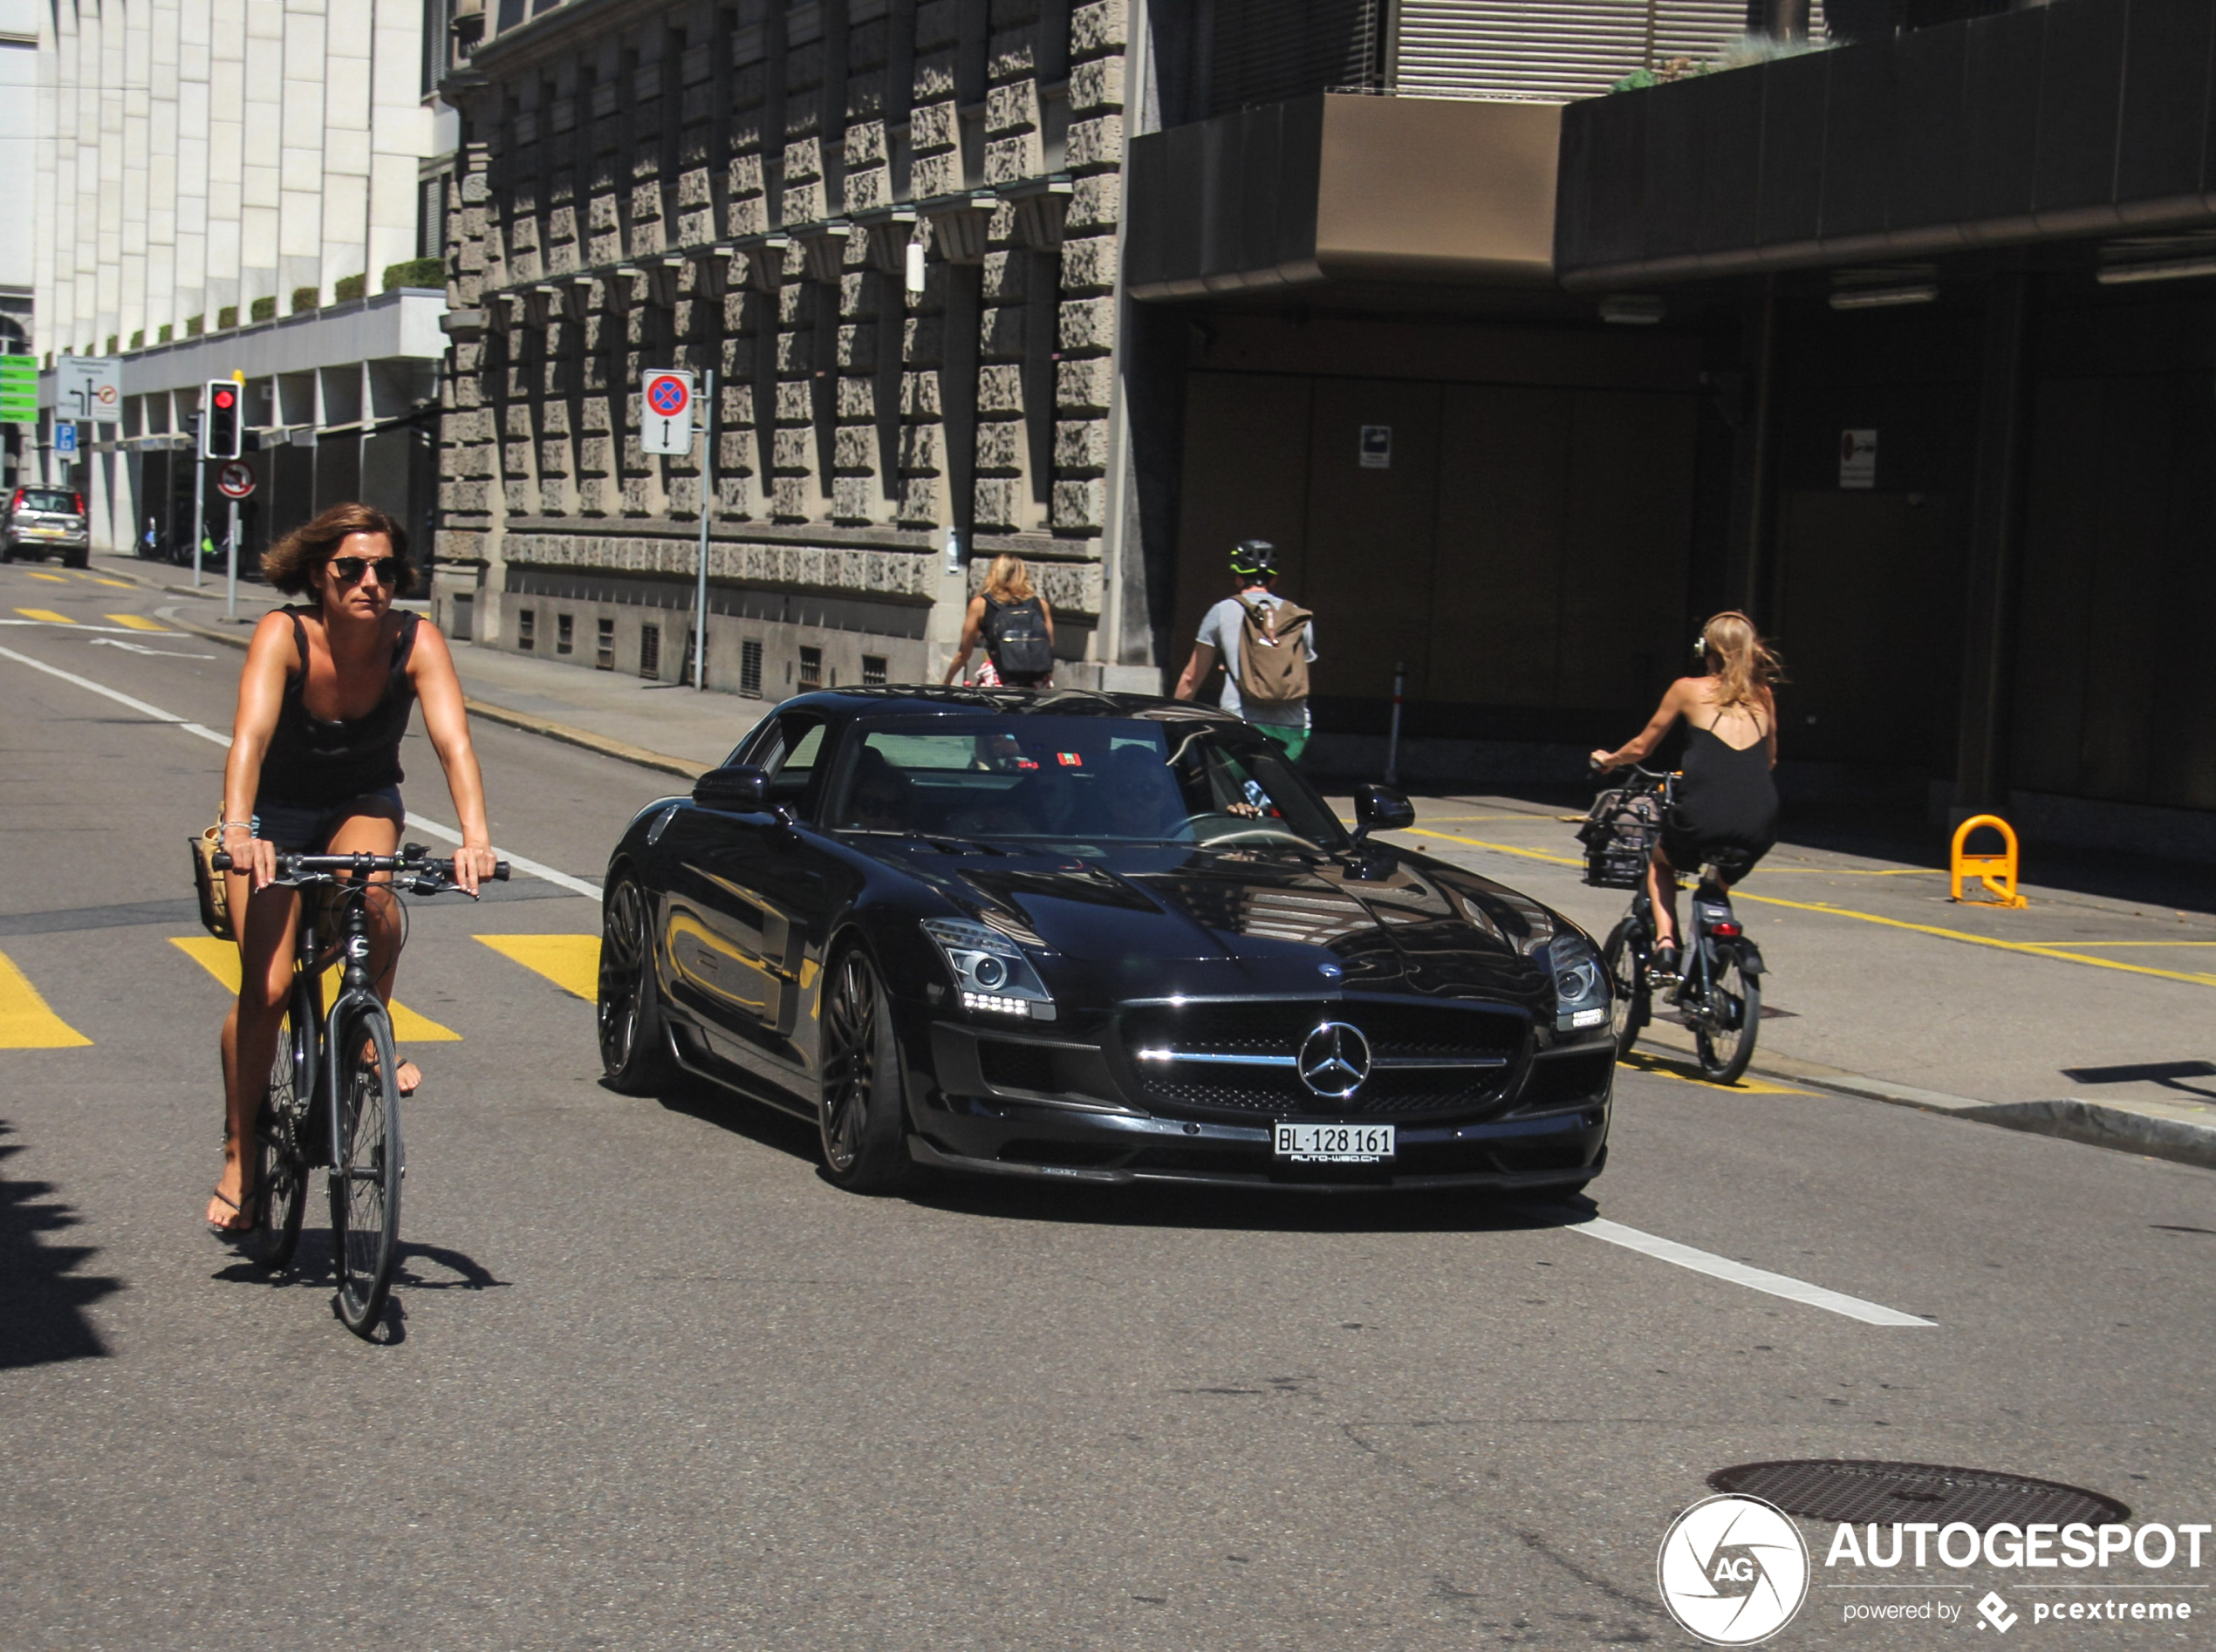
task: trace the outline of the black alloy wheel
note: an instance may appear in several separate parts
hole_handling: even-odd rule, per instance
[[[1755,1048],[1761,1009],[1760,977],[1744,972],[1737,947],[1727,945],[1715,949],[1707,988],[1693,1008],[1693,1021],[1701,1070],[1707,1078],[1720,1083],[1734,1082],[1744,1074]]]
[[[655,1095],[677,1077],[659,1003],[653,964],[648,901],[638,881],[627,875],[618,877],[604,898],[604,930],[598,974],[597,1019],[600,1053],[608,1082],[621,1094]]]
[[[257,1220],[244,1246],[251,1261],[272,1273],[288,1266],[295,1253],[303,1221],[306,1186],[311,1169],[305,1147],[307,1114],[315,1095],[315,1042],[307,993],[297,991],[278,1030],[267,1097],[256,1123]]]
[[[833,1183],[852,1192],[890,1191],[913,1178],[914,1166],[907,1150],[907,1121],[900,1062],[888,999],[881,980],[867,953],[856,945],[840,952],[832,966],[822,1007],[819,1125],[825,1173]]]
[[[354,1017],[340,1029],[337,1170],[329,1178],[332,1219],[339,1274],[338,1304],[341,1320],[359,1336],[371,1336],[380,1320],[396,1263],[403,1167],[394,1052],[389,1022],[381,1008],[373,1008]]]
[[[1611,1029],[1619,1061],[1629,1057],[1640,1033],[1651,1019],[1650,974],[1644,947],[1645,935],[1628,916],[1618,922],[1609,936],[1603,949],[1603,962],[1609,973],[1611,986]]]

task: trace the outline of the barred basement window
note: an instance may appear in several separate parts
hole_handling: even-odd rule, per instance
[[[535,649],[536,614],[533,609],[521,609],[517,613],[517,646],[520,651],[531,651]]]
[[[611,671],[614,669],[614,621],[611,617],[598,619],[595,665],[595,669]]]
[[[573,651],[573,615],[561,612],[557,618],[557,653],[562,655],[570,655]]]
[[[798,676],[800,687],[804,691],[820,688],[823,684],[823,664],[821,647],[802,646],[799,650]]]
[[[642,625],[639,657],[639,675],[646,678],[659,678],[660,634],[659,625]]]
[[[739,692],[742,698],[762,698],[763,645],[760,641],[749,640],[742,642],[742,651]]]
[[[885,686],[887,680],[887,660],[883,657],[863,655],[862,659],[862,681],[864,686]]]

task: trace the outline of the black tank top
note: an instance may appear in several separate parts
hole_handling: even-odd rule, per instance
[[[299,669],[287,679],[276,727],[263,760],[257,799],[310,805],[334,804],[400,784],[404,777],[398,754],[416,699],[407,672],[420,616],[404,611],[392,655],[386,693],[375,707],[360,717],[326,721],[308,712],[304,701],[310,650],[300,611],[287,607],[299,654]]]
[[[1754,713],[1759,737],[1746,748],[1733,747],[1713,729],[1691,723],[1673,812],[1676,823],[1705,843],[1766,850],[1775,839],[1778,799],[1768,759],[1768,730],[1759,713]]]

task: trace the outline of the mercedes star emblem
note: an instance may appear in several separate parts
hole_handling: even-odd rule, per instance
[[[1371,1065],[1371,1051],[1360,1030],[1345,1023],[1326,1021],[1311,1031],[1302,1043],[1296,1059],[1298,1074],[1310,1089],[1320,1096],[1343,1100],[1350,1096],[1365,1082]]]

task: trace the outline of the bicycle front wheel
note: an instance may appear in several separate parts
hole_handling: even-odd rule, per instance
[[[1603,961],[1611,981],[1611,1030],[1619,1060],[1628,1057],[1651,1015],[1649,977],[1645,954],[1645,937],[1629,916],[1618,922],[1604,944]]]
[[[1704,1075],[1715,1082],[1734,1082],[1744,1074],[1755,1048],[1761,1009],[1760,977],[1744,973],[1737,950],[1722,947],[1714,959],[1712,980],[1693,1022],[1700,1063]]]
[[[259,1219],[244,1247],[252,1262],[272,1272],[288,1266],[295,1253],[302,1225],[310,1165],[306,1147],[308,1112],[314,1100],[317,1059],[313,998],[305,987],[296,987],[279,1029],[266,1098],[255,1125]]]
[[[342,1321],[359,1335],[370,1336],[381,1316],[397,1259],[402,1171],[396,1059],[388,1017],[381,1006],[373,1006],[347,1019],[339,1029],[336,1167],[330,1182],[332,1218],[339,1277],[339,1306]]]

